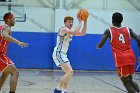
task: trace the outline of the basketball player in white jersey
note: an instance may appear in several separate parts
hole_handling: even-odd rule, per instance
[[[84,21],[84,23],[82,31],[80,31],[80,29],[82,25],[82,21],[77,15],[77,18],[79,22],[76,28],[77,29],[72,30],[73,22],[74,18],[73,20],[73,17],[69,16],[66,16],[64,19],[64,23],[65,27],[60,28],[57,36],[57,43],[55,49],[54,47],[53,57],[55,64],[63,70],[65,74],[64,75],[61,79],[59,84],[58,84],[57,88],[54,89],[54,93],[67,93],[67,87],[70,80],[73,74],[73,70],[71,66],[68,58],[67,57],[67,53],[69,46],[71,39],[72,41],[72,36],[82,36],[86,34],[87,28],[87,21]]]

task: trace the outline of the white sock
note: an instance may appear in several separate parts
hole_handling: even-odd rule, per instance
[[[67,89],[62,89],[63,92],[67,92]]]
[[[62,88],[58,86],[57,85],[57,90],[62,90]]]

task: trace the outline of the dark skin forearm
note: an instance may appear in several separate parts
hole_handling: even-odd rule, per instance
[[[96,48],[102,48],[106,41],[109,36],[110,39],[110,33],[108,29],[106,30],[105,31],[102,37],[102,38],[98,44],[97,44]]]
[[[139,57],[140,55],[140,39],[138,35],[131,30],[133,29],[129,29],[131,37],[134,39],[135,39],[135,40],[137,43],[139,50]]]
[[[139,50],[139,56],[138,61],[140,64],[140,39],[138,35],[131,30],[133,29],[129,29],[130,33],[130,36],[134,39],[136,40]]]

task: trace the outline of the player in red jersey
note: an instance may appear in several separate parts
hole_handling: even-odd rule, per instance
[[[11,75],[10,80],[10,89],[9,93],[15,93],[18,79],[19,72],[18,71],[14,64],[6,55],[8,44],[10,42],[16,43],[18,45],[22,47],[27,47],[28,45],[27,43],[21,42],[11,36],[11,27],[15,25],[14,15],[13,14],[9,12],[10,13],[6,13],[3,18],[5,22],[5,24],[1,26],[0,27],[0,72],[2,72],[2,74],[0,78],[0,91],[5,81],[9,74]]]
[[[105,31],[102,38],[100,42],[98,43],[97,48],[101,48],[103,46],[109,36],[110,42],[110,43],[112,50],[115,62],[115,65],[117,69],[118,75],[123,83],[128,92],[129,93],[138,93],[140,92],[140,88],[137,83],[134,82],[132,76],[135,72],[135,65],[136,61],[134,53],[131,47],[131,42],[130,44],[131,38],[131,37],[136,40],[137,43],[139,48],[139,54],[140,52],[140,39],[130,28],[121,26],[121,25],[123,18],[122,14],[117,12],[113,14],[112,18],[112,22],[113,26],[106,30]],[[138,60],[140,64],[140,55],[138,59]]]

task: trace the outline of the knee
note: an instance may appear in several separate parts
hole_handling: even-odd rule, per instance
[[[124,85],[130,83],[130,81],[129,77],[125,77],[121,78],[121,80],[122,81]]]
[[[128,79],[129,80],[125,79],[127,80],[123,81],[123,84],[126,89],[127,89],[128,93],[136,93],[136,92],[132,85],[130,80]]]
[[[73,70],[70,70],[66,73],[69,74],[71,77],[73,74]]]
[[[12,72],[12,76],[13,75],[18,77],[19,76],[19,72],[20,71],[16,70]]]
[[[15,73],[15,75],[19,76],[19,71],[16,70],[14,73]]]

